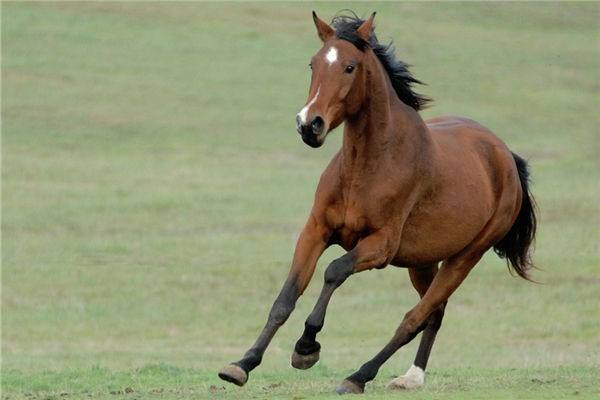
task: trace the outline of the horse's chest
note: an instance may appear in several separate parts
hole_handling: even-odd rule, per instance
[[[354,248],[358,242],[360,240],[365,236],[365,234],[350,228],[346,226],[342,226],[334,232],[333,241],[334,244],[339,244],[343,248],[348,251]]]
[[[358,241],[389,224],[393,219],[394,207],[393,207],[395,192],[381,185],[365,184],[356,185],[338,186],[336,193],[332,196],[326,211],[327,221],[334,232],[333,237],[333,242],[340,245],[347,250],[354,248]]]
[[[344,205],[335,211],[336,216],[335,233],[334,235],[336,243],[341,245],[344,249],[349,250],[356,246],[358,241],[369,234],[373,229],[373,220],[365,208],[356,203],[354,204]]]

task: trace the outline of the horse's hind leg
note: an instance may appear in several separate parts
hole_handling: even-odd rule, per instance
[[[454,257],[446,261],[435,276],[428,290],[416,306],[407,313],[389,343],[373,358],[361,366],[359,370],[345,379],[337,390],[339,394],[352,393],[362,393],[366,383],[374,379],[379,369],[399,348],[408,343],[420,332],[425,328],[428,317],[437,309],[446,302],[448,298],[462,282],[476,263],[481,257],[484,252],[476,252]]]
[[[425,371],[431,350],[444,315],[445,302],[427,318],[426,325],[423,331],[417,353],[413,364],[405,374],[396,378],[390,382],[389,388],[396,389],[414,389],[420,387],[424,384]],[[436,263],[431,265],[423,267],[409,269],[409,273],[412,284],[422,298],[431,284],[438,270],[438,265]]]

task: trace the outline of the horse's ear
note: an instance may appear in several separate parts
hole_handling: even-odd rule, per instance
[[[314,22],[317,29],[317,32],[320,39],[325,42],[334,36],[335,33],[332,27],[331,27],[325,22],[320,19],[317,15],[315,11],[312,12]]]
[[[373,29],[373,24],[376,13],[377,12],[373,12],[371,16],[357,29],[357,34],[364,40],[368,42],[371,35],[371,33]]]

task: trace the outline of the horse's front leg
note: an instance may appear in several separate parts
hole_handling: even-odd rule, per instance
[[[297,300],[306,288],[313,274],[316,264],[326,247],[329,236],[328,230],[311,215],[298,240],[290,273],[272,307],[266,324],[253,346],[246,352],[241,360],[230,364],[219,371],[219,378],[240,386],[244,385],[247,381],[249,372],[258,366],[266,349],[279,327],[286,321],[293,310]]]
[[[307,369],[313,366],[319,359],[320,345],[316,340],[316,335],[323,327],[327,307],[333,293],[351,274],[365,270],[384,267],[391,259],[392,251],[389,247],[389,234],[385,231],[379,231],[360,241],[355,248],[338,259],[335,260],[326,268],[323,287],[314,309],[306,320],[304,332],[296,344],[291,361],[293,367],[300,369]]]

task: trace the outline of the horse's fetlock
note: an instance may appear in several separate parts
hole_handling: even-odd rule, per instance
[[[249,359],[258,364],[260,364],[262,360],[262,354],[256,349],[251,349],[251,350],[247,352],[244,358],[245,358]]]
[[[262,362],[262,353],[259,349],[252,348],[246,352],[243,359],[237,362],[233,363],[243,369],[247,373],[253,369],[257,366]]]
[[[310,333],[315,333],[315,334],[321,331],[323,327],[323,321],[313,321],[310,315],[309,317],[305,323],[305,332]]]
[[[372,359],[371,361],[367,362],[361,366],[359,370],[349,377],[346,378],[360,385],[364,388],[365,383],[370,381],[374,379],[377,374],[379,367]]]
[[[309,355],[319,351],[321,347],[319,342],[303,337],[301,337],[296,343],[295,350],[298,354],[303,355]]]

